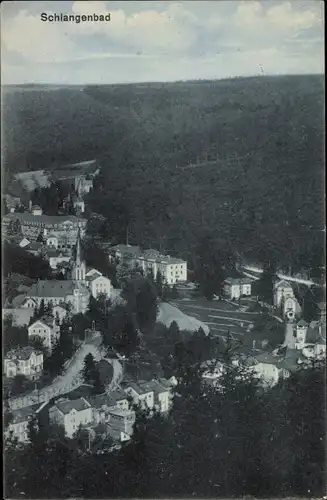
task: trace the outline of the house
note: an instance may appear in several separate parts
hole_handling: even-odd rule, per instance
[[[46,236],[45,237],[45,242],[46,246],[51,248],[58,249],[58,237],[55,235],[51,233]]]
[[[297,349],[300,349],[304,357],[310,359],[317,359],[317,360],[326,358],[326,329],[321,327],[320,323],[319,323],[313,327],[310,325],[307,330],[306,335],[303,342],[297,346],[296,345]]]
[[[251,296],[251,285],[252,281],[248,278],[227,278],[224,283],[224,289],[226,297],[232,300],[236,300],[243,296]]]
[[[134,404],[139,406],[143,409],[154,409],[154,397],[153,388],[146,382],[140,382],[137,384],[131,381],[124,390],[132,399]]]
[[[109,248],[109,256],[111,261],[127,262],[131,267],[135,266],[137,262],[137,258],[143,254],[139,246],[132,246],[130,245],[120,244]]]
[[[35,308],[37,304],[36,303],[34,300],[27,297],[26,294],[19,294],[13,299],[12,304],[13,308]]]
[[[72,259],[71,252],[57,249],[53,248],[47,248],[43,253],[45,259],[49,261],[49,264],[52,270],[57,270],[59,264],[65,263],[69,264]]]
[[[29,253],[35,256],[39,256],[42,254],[43,250],[43,243],[35,241],[33,241],[28,244],[28,245],[25,246],[25,250]]]
[[[34,314],[34,308],[30,308],[23,307],[19,308],[8,308],[2,310],[3,319],[4,318],[12,317],[12,325],[15,326],[20,327],[28,325],[30,321]]]
[[[40,338],[43,342],[46,348],[51,352],[56,342],[59,337],[60,332],[60,328],[54,324],[54,318],[43,318],[38,320],[31,324],[28,328],[28,337],[36,337]]]
[[[38,216],[43,214],[43,211],[41,207],[37,205],[33,206],[31,211],[33,215],[34,215]]]
[[[87,285],[90,290],[93,297],[97,299],[99,296],[103,295],[108,298],[110,297],[111,293],[111,283],[110,279],[102,275],[101,275],[94,273],[93,275],[86,277],[86,281]]]
[[[303,349],[306,339],[308,328],[309,326],[302,318],[296,325],[293,332],[295,339],[295,348],[298,349]]]
[[[20,443],[25,444],[29,442],[28,431],[28,427],[36,412],[39,405],[31,405],[33,406],[26,407],[19,409],[15,410],[11,410],[12,419],[9,424],[7,429],[5,431],[5,437],[12,439],[16,439]]]
[[[248,368],[250,373],[261,382],[265,386],[271,387],[277,384],[279,380],[279,369],[276,365],[277,360],[272,354],[268,353],[262,353],[251,356],[247,359],[246,364]]]
[[[31,286],[27,294],[27,298],[34,300],[39,308],[42,301],[43,300],[46,305],[50,303],[54,306],[64,303],[71,306],[73,314],[85,313],[88,307],[90,293],[87,287],[78,281],[68,280],[40,280]]]
[[[38,378],[41,374],[43,369],[43,353],[37,350],[30,346],[25,347],[16,349],[8,352],[4,357],[4,372],[7,378],[12,378],[18,375],[23,375],[29,378],[34,379]]]
[[[83,199],[84,198],[78,197],[74,197],[73,202],[73,206],[76,211],[76,213],[80,214],[85,212],[85,203]]]
[[[56,401],[49,411],[49,418],[50,422],[63,427],[65,431],[65,435],[69,438],[72,438],[79,428],[93,422],[93,410],[91,405],[82,397],[73,401],[72,401],[67,398],[62,398]]]
[[[113,430],[110,434],[117,439],[117,431],[119,434],[119,441],[128,441],[133,433],[133,429],[135,422],[135,411],[127,409],[119,408],[113,408],[109,410],[109,428]]]
[[[154,396],[154,405],[155,409],[161,413],[165,413],[169,411],[171,404],[171,386],[167,380],[163,379],[153,380],[147,383],[148,389],[152,389]]]

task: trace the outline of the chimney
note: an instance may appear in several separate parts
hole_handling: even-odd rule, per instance
[[[32,209],[32,200],[29,200],[29,210],[31,213]]]

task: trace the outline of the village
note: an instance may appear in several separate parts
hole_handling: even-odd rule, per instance
[[[168,378],[154,372],[146,381],[126,374],[127,356],[103,345],[102,339],[103,333],[94,319],[90,328],[80,331],[71,353],[65,361],[62,371],[48,384],[39,384],[47,361],[62,339],[63,326],[71,323],[74,317],[87,314],[92,301],[104,303],[106,308],[113,309],[123,301],[120,283],[114,287],[110,278],[94,267],[87,266],[84,256],[84,241],[87,236],[86,195],[92,190],[94,180],[100,171],[96,161],[56,170],[46,183],[62,182],[70,186],[65,204],[73,209],[70,213],[44,214],[42,206],[34,205],[31,199],[25,207],[18,197],[6,196],[7,213],[2,217],[2,230],[6,241],[30,255],[38,256],[47,261],[53,274],[52,279],[37,279],[29,286],[21,285],[15,296],[6,299],[3,308],[3,319],[13,325],[27,330],[27,344],[19,345],[5,353],[3,363],[5,384],[11,389],[23,378],[30,382],[24,389],[16,392],[9,388],[7,411],[12,415],[6,430],[7,438],[22,444],[28,442],[28,425],[34,419],[46,426],[60,426],[66,437],[72,438],[82,430],[87,433],[90,444],[97,438],[104,440],[109,436],[118,446],[130,440],[133,432],[137,408],[165,414],[170,410],[179,380],[173,373]],[[172,292],[168,298],[158,298],[157,321],[169,328],[174,322],[181,331],[196,332],[200,330],[207,336],[233,346],[231,361],[234,365],[243,365],[267,390],[296,371],[324,360],[326,355],[326,312],[324,303],[319,303],[320,317],[309,323],[303,319],[302,308],[296,293],[298,284],[310,288],[314,283],[309,280],[278,274],[273,286],[273,303],[269,305],[258,299],[256,285],[263,270],[239,263],[236,276],[225,277],[222,297],[215,296],[209,301],[195,293],[196,285],[189,277],[188,263],[178,256],[162,255],[159,250],[142,248],[127,241],[115,245],[105,244],[108,262],[124,270],[136,270],[143,276],[160,277],[163,286]],[[227,363],[210,358],[202,362],[203,382],[219,389],[219,379],[227,368]],[[277,341],[260,335],[266,326],[259,321],[264,317],[280,332]],[[35,190],[35,176],[26,174],[18,176],[28,192]],[[70,336],[69,327],[64,335]]]

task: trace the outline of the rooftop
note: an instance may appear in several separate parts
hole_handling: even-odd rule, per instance
[[[230,277],[226,279],[225,282],[232,285],[237,285],[244,284],[242,285],[248,284],[252,284],[253,280],[252,280],[249,278],[244,277],[240,278],[234,278]]]
[[[34,352],[35,355],[39,355],[43,353],[42,352],[37,350],[31,346],[27,346],[20,348],[10,351],[6,354],[5,359],[9,359],[13,360],[17,359],[18,360],[22,360],[26,361],[27,360],[31,357]]]
[[[22,223],[27,223],[38,222],[42,224],[62,224],[66,222],[75,223],[85,222],[86,225],[87,220],[73,215],[58,215],[54,216],[44,215],[34,215],[26,212],[24,213],[12,213],[6,214],[3,218],[3,220],[12,221],[16,221],[17,219]]]
[[[67,295],[72,295],[75,287],[75,283],[71,280],[39,280],[37,283],[32,285],[29,290],[28,296],[33,297],[60,297],[64,299]]]
[[[16,423],[25,422],[35,415],[37,408],[38,410],[39,404],[37,404],[30,406],[15,410],[11,410],[11,413],[13,418],[12,423]]]
[[[307,327],[309,326],[307,322],[302,319],[297,323],[298,324],[295,326],[299,327]]]
[[[82,397],[76,400],[67,400],[69,399],[63,400],[64,401],[58,400],[55,404],[55,406],[64,414],[68,414],[72,411],[74,410],[78,412],[90,408],[90,404],[83,398]]]

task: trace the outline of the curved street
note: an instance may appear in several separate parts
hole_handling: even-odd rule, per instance
[[[107,390],[114,390],[119,384],[122,378],[123,370],[121,363],[116,359],[106,359],[105,352],[102,346],[102,339],[101,335],[97,335],[92,339],[84,343],[75,353],[66,365],[64,373],[56,378],[51,385],[43,388],[38,391],[32,391],[28,394],[20,397],[10,398],[9,405],[12,410],[26,407],[45,402],[56,396],[69,392],[76,388],[83,383],[81,372],[86,354],[91,353],[96,361],[105,358],[113,367],[113,378]]]

